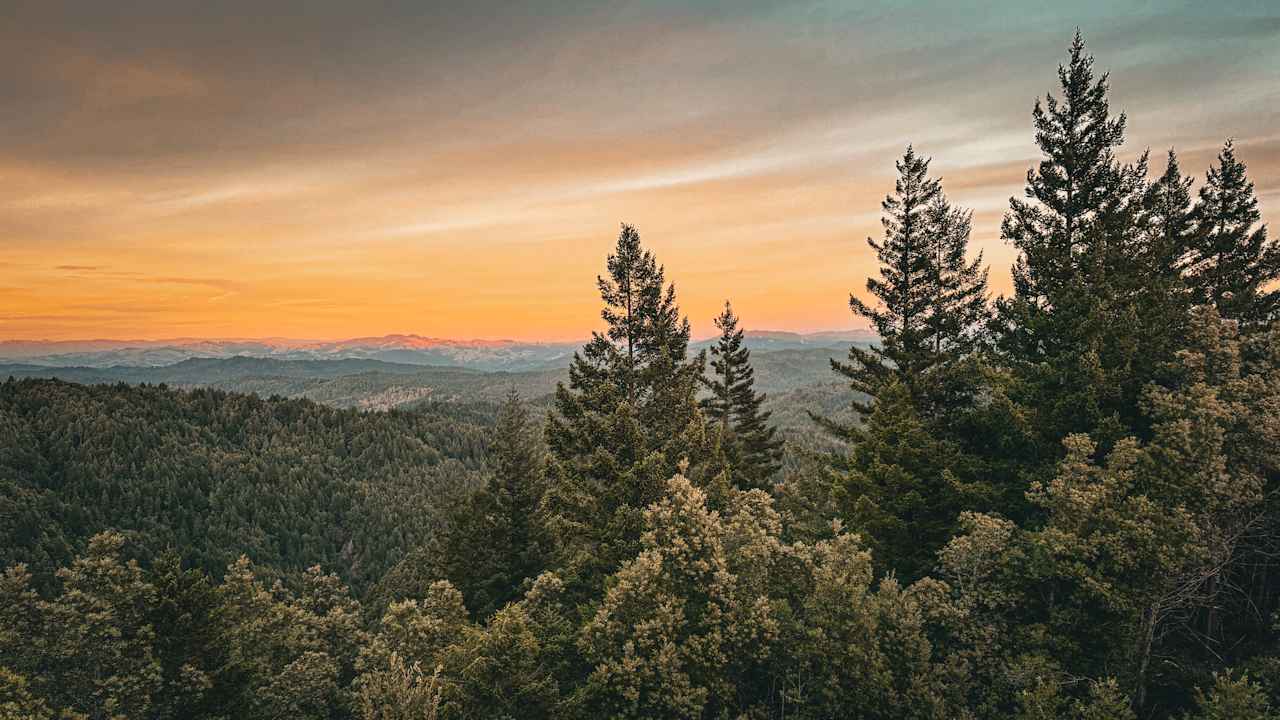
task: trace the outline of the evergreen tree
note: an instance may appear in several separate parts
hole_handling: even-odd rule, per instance
[[[670,286],[652,253],[642,247],[637,230],[625,224],[607,264],[608,276],[597,278],[607,330],[597,333],[571,361],[568,386],[558,385],[545,433],[550,454],[548,489],[539,510],[548,536],[555,539],[554,561],[571,585],[586,588],[635,552],[641,531],[643,508],[663,496],[666,480],[683,460],[699,461],[705,450],[705,428],[697,404],[698,378],[703,374],[704,356],[687,357],[690,324],[678,314],[674,286]]]
[[[707,495],[684,477],[675,476],[666,497],[646,510],[642,550],[613,575],[604,598],[582,628],[581,647],[592,668],[585,682],[584,716],[623,718],[743,718],[754,717],[888,719],[958,717],[944,705],[944,690],[925,630],[920,600],[891,578],[876,581],[869,554],[854,535],[841,532],[812,544],[787,542],[771,497],[758,490],[732,491],[723,511],[710,509]]]
[[[1139,422],[1138,397],[1148,378],[1133,372],[1135,358],[1152,349],[1142,346],[1143,298],[1138,292],[1149,269],[1142,266],[1142,235],[1136,232],[1145,196],[1146,156],[1134,165],[1120,165],[1114,151],[1124,140],[1125,116],[1110,116],[1107,74],[1095,79],[1092,61],[1078,32],[1071,45],[1068,64],[1058,69],[1062,100],[1048,94],[1033,110],[1037,143],[1045,157],[1027,174],[1026,200],[1013,199],[1002,224],[1002,237],[1021,251],[1013,269],[1014,297],[998,300],[997,346],[1023,385],[1022,403],[1037,412],[1033,423],[1041,436],[1042,449],[1053,454],[1058,439],[1072,432],[1092,432],[1105,442],[1113,441]]]
[[[868,536],[878,569],[895,571],[899,577],[909,582],[921,577],[933,568],[936,553],[953,534],[960,507],[960,488],[956,474],[963,461],[959,447],[921,418],[905,387],[897,383],[886,387],[862,426],[854,430],[847,465],[832,474],[832,499],[845,523]]]
[[[156,635],[148,614],[155,601],[155,590],[136,561],[122,559],[125,538],[117,533],[101,533],[92,538],[85,553],[57,572],[61,593],[49,600],[39,600],[29,588],[30,577],[21,564],[10,570],[0,584],[0,600],[8,607],[6,620],[23,622],[0,631],[0,640],[19,641],[7,648],[0,644],[0,666],[22,673],[49,706],[64,709],[62,716],[91,718],[148,717],[157,710],[157,696],[165,688],[161,662],[155,657]],[[21,631],[21,637],[4,637],[13,631]]]
[[[1280,290],[1267,288],[1280,276],[1280,244],[1268,238],[1266,225],[1258,225],[1260,217],[1253,184],[1247,177],[1245,164],[1237,159],[1232,141],[1228,140],[1218,156],[1216,166],[1209,169],[1194,212],[1196,227],[1189,274],[1197,302],[1214,304],[1223,317],[1255,324],[1275,319],[1280,303]]]
[[[1116,164],[1114,149],[1123,144],[1126,116],[1111,117],[1108,99],[1108,73],[1095,80],[1092,56],[1086,54],[1082,36],[1077,31],[1069,52],[1069,64],[1058,69],[1062,101],[1051,94],[1036,102],[1033,112],[1037,144],[1045,156],[1036,169],[1027,172],[1026,196],[1034,202],[1011,199],[1011,207],[1002,224],[1002,235],[1023,253],[1013,270],[1018,300],[1040,311],[1051,311],[1059,293],[1078,284],[1082,276],[1104,259],[1101,244],[1105,238],[1098,232],[1102,208],[1114,192]]]
[[[867,349],[852,347],[849,364],[833,361],[834,370],[850,379],[852,388],[875,400],[889,383],[897,382],[906,387],[925,415],[932,416],[958,401],[952,396],[958,389],[948,371],[974,350],[987,315],[987,275],[979,257],[971,263],[966,257],[970,228],[970,214],[948,203],[939,180],[928,177],[929,161],[909,148],[896,166],[899,173],[894,192],[882,202],[885,235],[882,241],[867,238],[880,261],[880,277],[867,279],[867,290],[879,301],[875,307],[851,295],[850,306],[855,314],[870,321],[880,337],[880,346]],[[872,402],[855,402],[855,409],[865,415],[871,411]]]
[[[553,573],[544,573],[532,582],[524,598],[501,608],[482,625],[468,622],[461,594],[446,581],[431,583],[421,601],[413,600],[391,603],[378,628],[362,650],[359,662],[361,674],[356,684],[367,718],[425,717],[405,714],[403,705],[428,707],[441,718],[527,718],[534,720],[567,716],[556,709],[561,700],[559,683],[566,679],[564,658],[572,655],[575,636],[569,609],[560,602],[564,586]],[[578,680],[587,669],[578,667],[572,680]]]
[[[760,410],[766,395],[754,391],[754,370],[750,364],[750,350],[744,346],[744,331],[738,327],[738,319],[727,300],[725,309],[713,322],[722,333],[710,351],[713,376],[701,379],[712,394],[700,403],[708,422],[719,428],[723,450],[728,458],[734,479],[744,488],[756,487],[767,488],[771,477],[781,466],[782,440],[774,438],[776,429],[768,424],[770,412]]]
[[[152,717],[177,719],[215,715],[223,698],[211,695],[213,671],[224,661],[217,643],[217,628],[214,620],[218,609],[218,595],[208,576],[199,569],[182,569],[180,557],[175,550],[161,556],[151,568],[150,581],[157,594],[148,614],[156,636],[154,654],[162,669],[163,685],[154,702]]]
[[[1074,717],[1080,720],[1136,720],[1137,716],[1133,711],[1129,699],[1121,690],[1119,685],[1113,677],[1103,681],[1093,681],[1090,686],[1090,696],[1085,700],[1077,701],[1074,708]]]
[[[477,617],[488,617],[517,596],[522,582],[537,575],[543,566],[545,544],[538,531],[535,515],[544,491],[544,451],[540,436],[521,397],[512,389],[499,412],[490,447],[492,473],[486,485],[455,511],[436,552],[441,575],[449,579],[463,594],[468,606]]]
[[[851,297],[853,311],[871,321],[881,336],[880,348],[851,348],[851,364],[833,363],[838,371],[851,379],[853,388],[870,396],[873,401],[854,405],[863,416],[862,427],[840,429],[853,446],[848,458],[833,463],[832,498],[845,520],[869,535],[876,547],[878,564],[913,580],[931,568],[934,553],[948,538],[960,508],[957,475],[965,465],[959,436],[967,425],[964,421],[984,376],[972,362],[987,315],[987,275],[980,257],[970,263],[966,256],[971,223],[970,213],[949,204],[939,181],[928,176],[928,161],[909,148],[897,167],[899,175],[894,192],[883,201],[885,240],[869,242],[881,260],[881,278],[869,278],[867,288],[880,302],[875,308]]]
[[[1194,234],[1190,189],[1193,179],[1182,174],[1175,151],[1169,150],[1164,172],[1145,189],[1132,233],[1135,240],[1127,290],[1130,324],[1122,330],[1127,333],[1129,346],[1139,350],[1129,355],[1129,384],[1124,395],[1124,402],[1139,402],[1143,385],[1166,379],[1169,362],[1186,343],[1189,317],[1193,299],[1185,275]],[[1143,435],[1147,429],[1145,418],[1138,418],[1138,426],[1130,429]]]
[[[880,337],[880,346],[866,349],[851,347],[848,364],[832,361],[832,368],[849,379],[854,390],[875,399],[883,388],[895,379],[915,390],[915,380],[927,361],[931,339],[927,321],[931,295],[938,273],[934,273],[926,212],[941,193],[940,181],[928,178],[928,159],[916,155],[909,146],[902,159],[895,164],[899,173],[894,192],[882,201],[884,240],[867,239],[868,245],[875,251],[880,262],[880,278],[869,277],[865,287],[880,302],[874,308],[852,294],[849,302],[853,313],[870,321]],[[870,412],[872,402],[855,402],[855,408],[864,415]]]
[[[1188,313],[1193,297],[1185,277],[1193,250],[1195,227],[1190,189],[1194,178],[1182,175],[1175,151],[1169,150],[1165,172],[1148,188],[1143,210],[1145,266],[1150,269],[1143,287],[1154,303],[1162,302],[1167,313],[1156,322],[1172,325],[1180,329],[1185,327]],[[1174,353],[1183,339],[1180,335],[1172,339]],[[1157,352],[1150,355],[1167,356],[1164,352]]]
[[[43,699],[31,693],[28,679],[0,665],[0,720],[55,720],[55,718],[65,718],[70,715],[66,713],[56,714]]]
[[[972,212],[951,205],[941,190],[926,210],[931,268],[929,305],[926,319],[928,372],[924,377],[922,414],[926,417],[941,420],[945,426],[956,425],[956,414],[969,410],[982,382],[981,373],[973,364],[976,350],[985,339],[984,333],[990,319],[987,269],[982,264],[982,252],[971,263],[967,258]]]
[[[925,324],[933,364],[946,364],[973,351],[981,339],[981,331],[989,318],[988,299],[988,273],[983,264],[981,251],[971,263],[967,258],[972,221],[972,212],[952,206],[941,190],[926,209],[927,237],[931,259],[932,285],[936,293],[931,295]]]
[[[1180,278],[1187,268],[1193,248],[1195,227],[1190,189],[1194,178],[1183,175],[1175,152],[1171,149],[1168,154],[1165,172],[1148,189],[1145,207],[1145,228],[1148,235],[1147,249],[1154,257],[1148,264],[1152,267],[1171,269],[1170,273]]]
[[[349,687],[355,675],[355,660],[366,637],[360,625],[360,608],[335,575],[324,574],[317,566],[308,570],[301,579],[300,593],[291,593],[278,582],[269,588],[258,578],[254,567],[244,556],[228,567],[223,583],[218,589],[220,604],[217,614],[219,629],[218,643],[226,657],[214,681],[221,686],[219,711],[228,717],[321,719],[345,715],[356,702]]]
[[[438,720],[441,696],[438,670],[433,674],[426,672],[418,662],[407,663],[397,654],[393,653],[388,657],[386,669],[378,672],[369,672],[363,675],[359,691],[360,717],[364,720]]]
[[[1258,686],[1251,683],[1248,676],[1233,678],[1229,672],[1214,673],[1214,682],[1208,693],[1199,688],[1195,691],[1196,711],[1182,716],[1184,720],[1276,720],[1280,715],[1271,706],[1264,692]]]

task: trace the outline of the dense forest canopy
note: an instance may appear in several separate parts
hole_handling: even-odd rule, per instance
[[[846,413],[813,412],[811,438],[777,433],[731,304],[716,321],[721,337],[694,353],[674,286],[635,228],[625,224],[598,280],[604,326],[576,355],[545,412],[511,393],[495,412],[437,406],[413,412],[367,413],[216,391],[11,380],[0,387],[0,642],[0,718],[15,718],[917,718],[1130,720],[1160,718],[1261,720],[1280,717],[1280,246],[1266,234],[1245,163],[1229,140],[1198,184],[1169,152],[1163,168],[1120,160],[1128,121],[1109,107],[1108,82],[1076,35],[1053,88],[1031,110],[1039,159],[1005,216],[1001,235],[1018,250],[1012,295],[991,298],[983,259],[969,251],[970,211],[952,204],[922,150],[908,146],[882,207],[884,235],[868,240],[881,266],[850,310],[874,324],[881,342],[833,363],[833,375],[859,394]]]
[[[148,561],[173,548],[189,564],[217,577],[241,554],[282,573],[297,573],[319,563],[359,589],[380,578],[402,554],[424,542],[447,506],[464,498],[481,483],[487,440],[484,412],[445,404],[414,413],[364,413],[332,409],[305,401],[260,398],[211,390],[175,391],[162,386],[78,385],[56,381],[11,379],[0,384],[0,488],[0,558],[6,567],[22,561],[43,585],[97,533],[112,529],[123,534],[134,557]]]

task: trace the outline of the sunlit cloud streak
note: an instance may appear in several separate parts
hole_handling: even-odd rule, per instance
[[[706,333],[719,303],[731,296],[749,327],[806,330],[852,327],[846,300],[875,268],[864,238],[879,233],[879,201],[893,184],[893,162],[909,143],[929,157],[952,199],[974,210],[974,249],[986,253],[996,290],[1007,290],[1012,249],[999,240],[999,219],[1036,156],[1030,106],[1055,84],[1054,70],[1075,27],[1084,32],[1100,68],[1112,70],[1113,108],[1129,115],[1128,161],[1149,147],[1157,170],[1171,145],[1199,179],[1225,137],[1235,137],[1271,221],[1279,212],[1280,9],[1257,3],[986,3],[981,12],[950,2],[550,2],[386,3],[373,8],[345,2],[219,3],[150,0],[136,3],[25,3],[0,28],[0,262],[5,271],[0,338],[169,335],[333,337],[401,332],[460,337],[581,339],[599,324],[593,282],[621,222],[635,223],[666,266],[698,333]]]

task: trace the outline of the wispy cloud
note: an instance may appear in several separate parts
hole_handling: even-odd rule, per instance
[[[909,142],[929,157],[953,199],[975,210],[975,241],[995,262],[993,284],[1007,283],[1008,248],[998,240],[1000,216],[1035,156],[1031,103],[1051,88],[1072,29],[1082,28],[1101,69],[1112,69],[1113,108],[1128,113],[1131,142],[1123,154],[1175,146],[1198,177],[1224,136],[1236,136],[1269,220],[1276,221],[1280,168],[1274,125],[1280,45],[1280,9],[1264,3],[987,3],[983,9],[943,2],[605,3],[571,0],[542,3],[313,3],[303,15],[287,5],[234,0],[193,10],[162,0],[127,3],[22,3],[0,27],[0,106],[22,111],[0,114],[0,266],[20,293],[6,297],[6,313],[26,317],[13,335],[70,334],[102,322],[140,336],[193,327],[207,333],[330,336],[407,329],[436,334],[579,338],[598,321],[592,283],[620,221],[635,223],[681,285],[682,305],[702,330],[728,291],[745,315],[796,328],[848,326],[847,296],[875,267],[862,239],[878,232],[879,199],[892,187],[893,161]]]
[[[234,291],[240,286],[233,281],[216,278],[184,277],[170,276],[144,277],[145,282],[160,284],[182,285],[206,287],[227,291]]]

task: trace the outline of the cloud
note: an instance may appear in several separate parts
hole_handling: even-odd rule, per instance
[[[130,303],[79,303],[67,305],[68,309],[93,311],[116,314],[131,315],[138,313],[146,314],[167,313],[182,309],[178,306],[150,304]]]
[[[1271,109],[1280,100],[1272,77],[1280,57],[1280,9],[1261,4],[986,3],[983,13],[955,3],[835,2],[636,3],[611,0],[354,3],[153,0],[113,3],[83,2],[21,4],[0,27],[0,109],[0,152],[0,258],[32,315],[70,304],[99,305],[127,294],[139,307],[176,305],[171,313],[111,312],[118,325],[138,331],[207,321],[228,332],[255,327],[275,334],[313,304],[295,298],[330,298],[336,308],[360,304],[350,323],[372,323],[412,313],[466,334],[580,337],[597,317],[591,284],[620,220],[637,223],[673,273],[697,277],[709,298],[743,286],[743,303],[802,326],[848,320],[844,298],[874,267],[862,238],[878,231],[879,199],[892,188],[893,162],[909,142],[930,158],[953,200],[975,210],[975,237],[999,259],[992,283],[1007,283],[1007,247],[998,241],[1000,215],[1036,157],[1030,114],[1033,100],[1052,87],[1073,27],[1081,26],[1102,70],[1112,69],[1113,109],[1129,113],[1129,158],[1142,148],[1175,146],[1199,177],[1223,137],[1235,135],[1270,220],[1280,179]],[[493,300],[525,293],[550,310],[526,319]],[[319,322],[289,328],[312,337],[367,330]],[[702,289],[684,282],[695,315]]]
[[[226,291],[235,291],[240,285],[229,280],[214,278],[185,277],[173,276],[161,276],[159,277],[147,277],[143,280],[150,283],[163,284],[184,285],[208,287]]]

